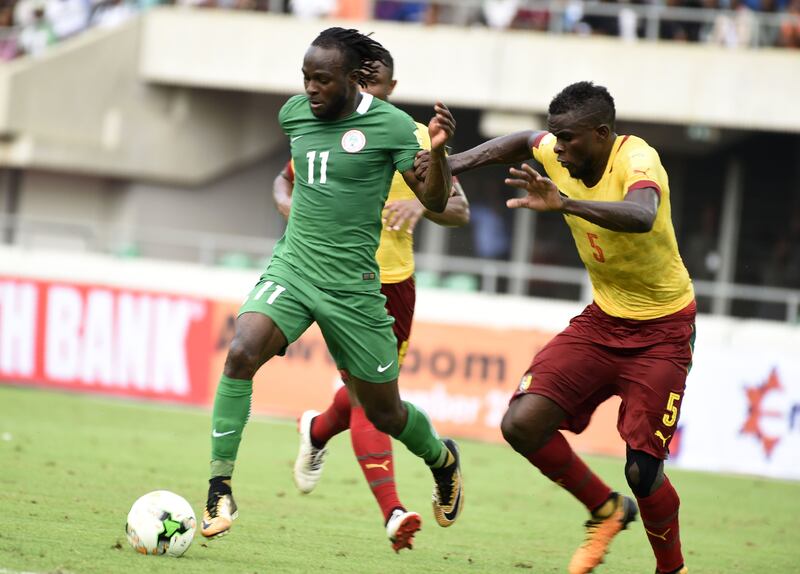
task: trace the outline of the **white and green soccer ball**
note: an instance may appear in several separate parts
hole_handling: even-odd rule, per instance
[[[177,557],[183,555],[191,545],[196,527],[196,519],[193,509],[185,499],[171,491],[159,490],[144,495],[135,501],[127,517],[126,530],[128,541],[137,552],[148,555],[167,555]]]

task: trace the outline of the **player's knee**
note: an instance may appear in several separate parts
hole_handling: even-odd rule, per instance
[[[626,479],[632,491],[637,497],[642,498],[650,495],[663,481],[663,461],[645,452],[631,449],[628,448],[625,469]]]
[[[537,444],[536,435],[532,430],[528,421],[518,416],[512,410],[508,410],[505,414],[501,423],[501,431],[506,442],[515,450],[519,452],[530,452],[538,448]]]
[[[259,367],[260,354],[252,345],[248,345],[236,336],[231,343],[227,356],[224,368],[224,372],[226,376],[238,379],[251,379]]]
[[[397,436],[403,431],[404,424],[402,412],[398,410],[392,409],[365,408],[365,413],[368,419],[375,427],[378,431],[391,436]]]

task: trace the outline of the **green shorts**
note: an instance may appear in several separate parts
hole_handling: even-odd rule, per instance
[[[271,318],[282,332],[290,345],[299,338],[313,322],[317,322],[338,369],[345,370],[354,377],[365,381],[377,383],[388,382],[397,379],[399,373],[397,343],[392,327],[394,320],[387,312],[385,306],[386,298],[379,291],[355,292],[333,291],[318,288],[300,276],[285,263],[273,261],[239,309],[239,315],[249,312],[258,312]]]

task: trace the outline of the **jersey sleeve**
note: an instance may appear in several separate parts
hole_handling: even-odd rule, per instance
[[[405,113],[398,110],[392,125],[390,149],[395,170],[401,173],[413,168],[413,164],[416,154],[423,149],[427,140],[427,149],[430,149],[430,141],[426,128],[424,134],[420,131],[420,127]]]
[[[431,142],[427,126],[419,122],[415,122],[417,129],[419,142],[423,149],[427,150],[431,150]]]
[[[552,177],[555,168],[559,166],[556,154],[554,148],[556,141],[556,137],[552,134],[548,132],[540,132],[534,140],[531,150],[533,158],[542,165],[547,175]]]
[[[279,124],[288,137],[290,130],[290,121],[298,109],[298,107],[305,98],[303,95],[295,95],[288,99],[281,108],[278,115]]]
[[[549,132],[543,131],[538,133],[533,142],[531,150],[533,159],[544,165],[543,154],[547,148],[547,143],[552,143],[549,147],[552,151],[552,144],[554,144],[555,138]]]
[[[625,194],[635,189],[650,188],[655,189],[660,198],[661,195],[661,187],[657,181],[661,168],[660,160],[656,151],[651,147],[646,145],[642,145],[628,151],[624,158],[625,173],[624,190]]]

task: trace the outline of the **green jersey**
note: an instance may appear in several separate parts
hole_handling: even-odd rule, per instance
[[[382,225],[382,212],[394,172],[411,170],[416,153],[422,149],[417,127],[411,117],[391,104],[364,93],[356,111],[346,118],[332,121],[319,119],[312,114],[306,95],[290,97],[279,113],[280,124],[290,140],[295,177],[290,215],[285,233],[274,248],[273,259],[284,262],[319,288],[343,291],[366,291],[380,289],[379,269],[375,257]]]

